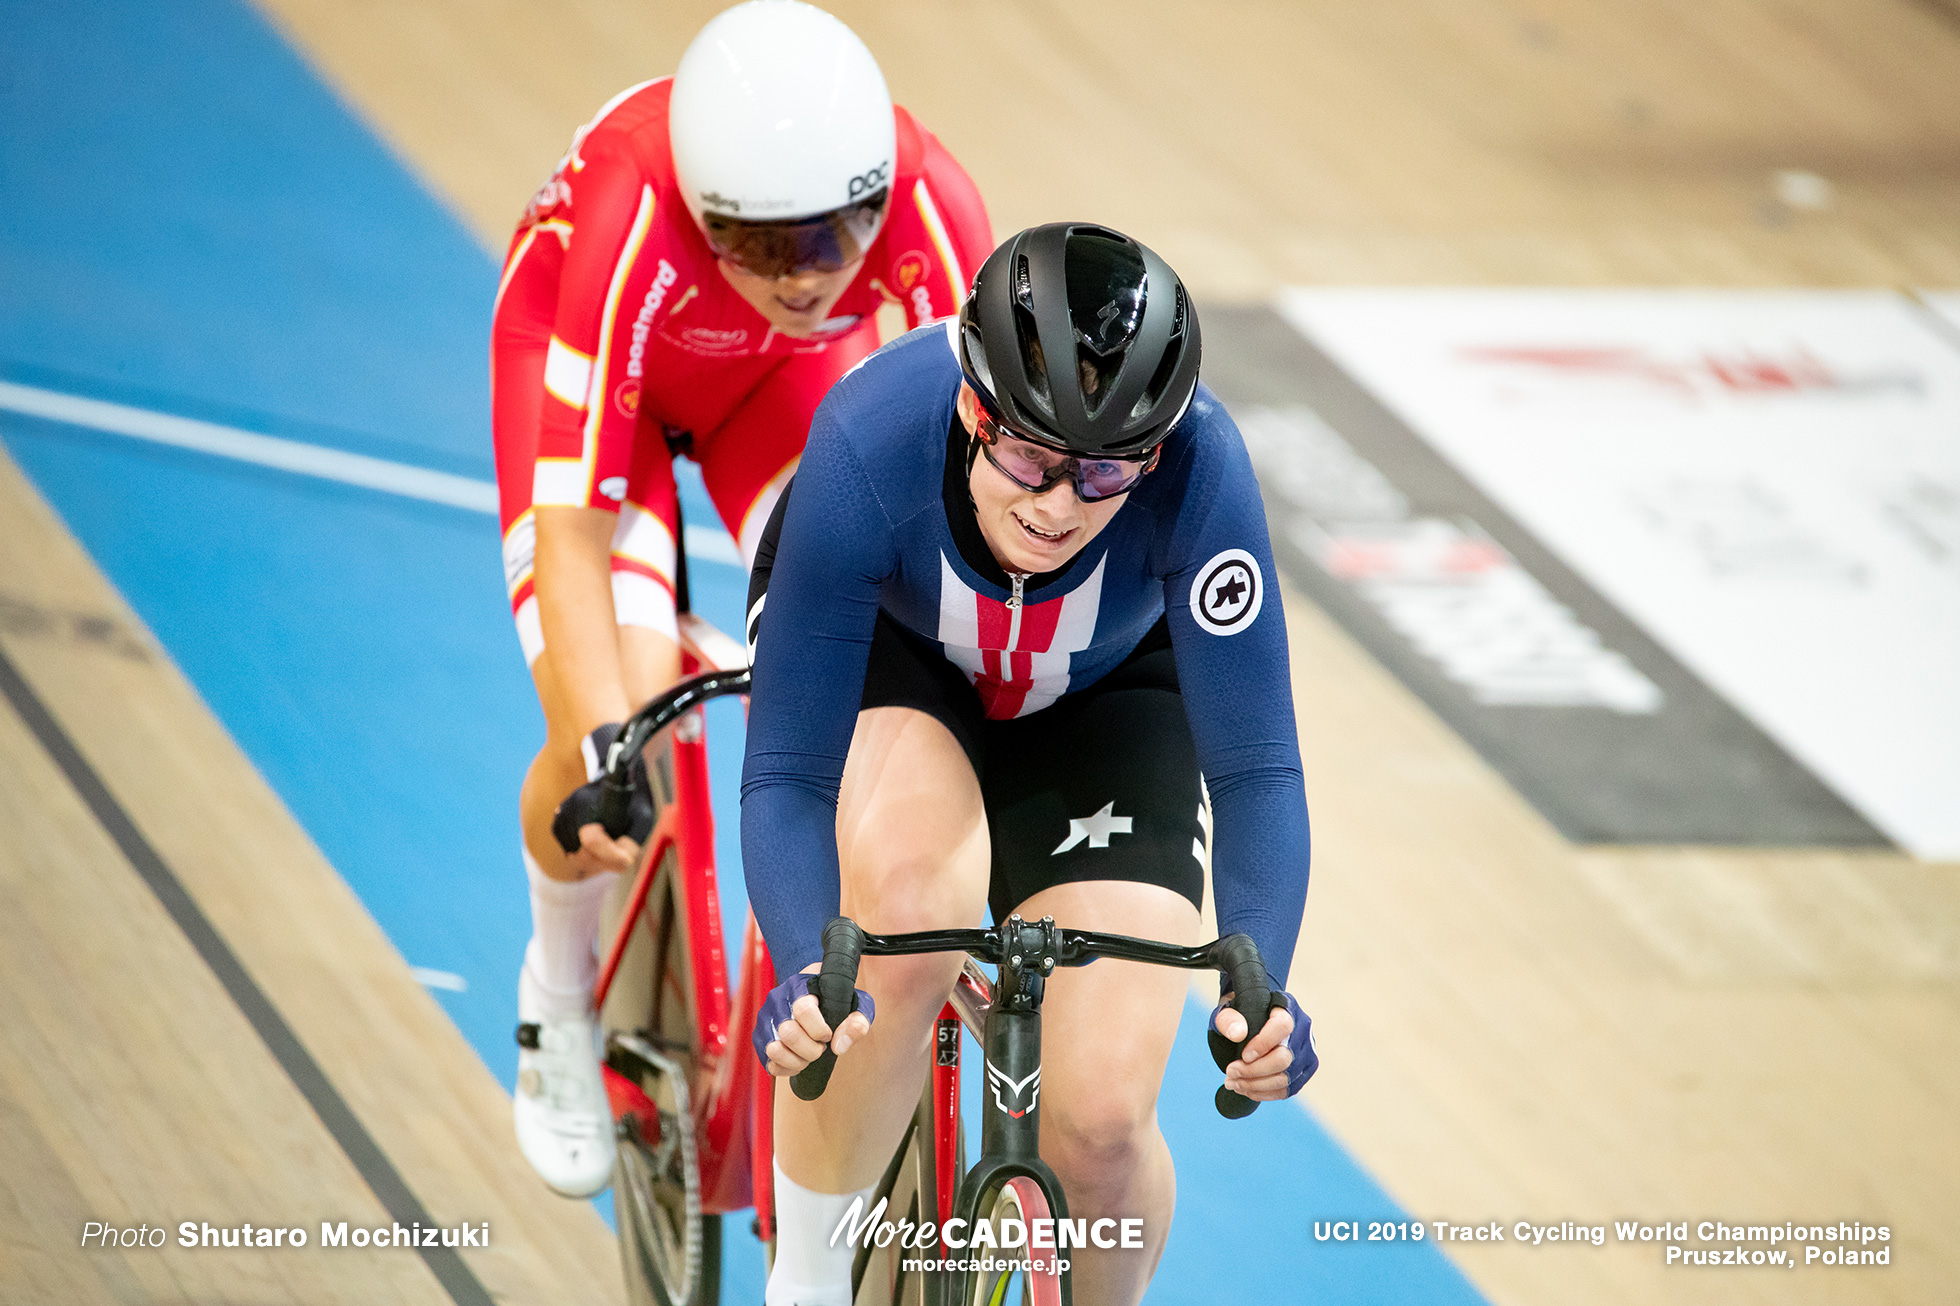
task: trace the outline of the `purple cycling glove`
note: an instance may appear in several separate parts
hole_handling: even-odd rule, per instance
[[[1271,1010],[1284,1006],[1293,1018],[1294,1027],[1286,1043],[1293,1056],[1287,1071],[1287,1096],[1296,1095],[1318,1069],[1319,1060],[1312,1036],[1311,1019],[1303,1013],[1291,994],[1276,990],[1271,995]],[[1230,1042],[1217,1031],[1216,1020],[1229,1003],[1223,997],[1211,1014],[1208,1024],[1208,1040],[1220,1070],[1226,1069],[1237,1056]],[[1248,1032],[1248,1039],[1258,1031],[1253,1030]]]
[[[780,1025],[792,1019],[792,1007],[799,998],[811,992],[811,983],[817,975],[799,973],[793,975],[770,991],[761,1006],[752,1035],[752,1045],[759,1060],[767,1066],[766,1046],[777,1039],[777,1031]],[[854,1010],[863,1012],[869,1022],[875,1020],[875,1005],[870,995],[860,989],[854,991]]]

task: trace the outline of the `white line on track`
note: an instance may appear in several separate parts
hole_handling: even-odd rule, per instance
[[[417,966],[411,966],[410,971],[413,978],[425,987],[452,991],[460,993],[467,992],[469,987],[466,979],[458,974],[437,969]]]
[[[494,483],[307,443],[264,435],[207,422],[8,382],[0,381],[0,409],[402,496],[491,515],[498,513],[497,489]],[[725,531],[691,524],[685,527],[685,547],[693,561],[742,565],[732,537]]]

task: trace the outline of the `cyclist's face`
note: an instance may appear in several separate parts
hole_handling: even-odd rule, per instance
[[[1085,503],[1078,497],[1072,480],[1064,478],[1044,493],[1037,494],[1012,480],[983,456],[974,459],[969,486],[982,534],[997,561],[1008,571],[1028,573],[1052,572],[1066,564],[1106,526],[1128,497],[1123,495]],[[970,436],[976,431],[979,417],[978,397],[969,385],[962,383],[958,404],[959,415]]]
[[[765,318],[781,334],[799,339],[808,337],[825,321],[863,265],[862,258],[832,272],[810,270],[775,279],[758,276],[724,260],[716,262],[722,276],[741,298]]]

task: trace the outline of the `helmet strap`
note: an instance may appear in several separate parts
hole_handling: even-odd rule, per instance
[[[974,510],[977,518],[977,503],[973,498],[971,487],[972,472],[979,456],[982,441],[976,433],[969,433],[965,465],[966,493],[969,504]]]

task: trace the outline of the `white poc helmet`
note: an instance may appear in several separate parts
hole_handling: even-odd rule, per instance
[[[897,148],[892,103],[880,68],[862,41],[836,17],[798,0],[749,0],[711,19],[686,50],[674,77],[670,111],[672,153],[677,179],[689,210],[700,223],[709,215],[750,223],[805,218],[860,204],[890,186]]]

